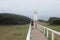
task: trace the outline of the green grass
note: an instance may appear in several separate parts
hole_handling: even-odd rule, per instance
[[[60,32],[60,26],[53,25],[55,26],[50,25],[49,28],[53,28],[52,29]]]
[[[0,40],[25,40],[26,38],[27,33],[29,25],[13,25],[5,26],[7,25],[3,26],[0,26]]]
[[[50,28],[59,32],[60,32],[60,26],[58,25],[49,25],[49,24],[44,22],[40,22],[40,25],[42,25],[46,27]],[[55,40],[60,40],[60,36],[59,36],[55,34],[54,38],[55,36]],[[51,40],[51,32],[49,30],[49,36],[48,40]]]

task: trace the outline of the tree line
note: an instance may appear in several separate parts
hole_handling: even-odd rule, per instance
[[[48,21],[50,25],[60,25],[60,18],[56,17],[50,17]]]
[[[25,16],[15,14],[5,13],[0,13],[0,25],[18,25],[16,24],[21,25],[30,23],[30,21],[31,19]]]
[[[50,17],[47,21],[39,19],[39,21],[44,22],[46,22],[50,24],[51,25],[60,25],[60,18],[56,17]]]

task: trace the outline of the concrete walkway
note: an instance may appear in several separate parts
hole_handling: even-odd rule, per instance
[[[47,40],[47,39],[38,29],[34,28],[31,30],[31,40]]]

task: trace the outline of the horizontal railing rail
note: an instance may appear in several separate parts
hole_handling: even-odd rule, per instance
[[[31,34],[31,25],[30,23],[29,29],[27,35],[26,40],[31,40],[30,36]]]
[[[49,31],[53,32],[52,33],[52,39],[50,40],[54,40],[54,34],[56,34],[60,36],[60,32],[53,30],[44,26],[40,25],[38,25],[39,30],[42,31],[43,29],[44,36],[46,31],[47,31],[47,33],[46,32],[47,36],[46,34],[47,37],[47,39],[49,35],[48,34],[49,33],[48,30]]]

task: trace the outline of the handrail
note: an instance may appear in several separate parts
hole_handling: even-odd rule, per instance
[[[48,37],[48,31],[51,31],[52,33],[52,40],[54,40],[54,34],[56,34],[60,36],[60,32],[53,30],[44,26],[40,25],[37,26],[41,28],[39,28],[41,31],[42,27],[44,31],[44,35],[46,30],[47,30],[47,39]]]
[[[40,25],[39,26],[43,27],[48,30],[57,34],[58,35],[60,35],[60,32],[53,30],[44,26]]]
[[[30,35],[31,29],[31,25],[30,23],[29,30],[28,31],[26,40],[30,40]]]

